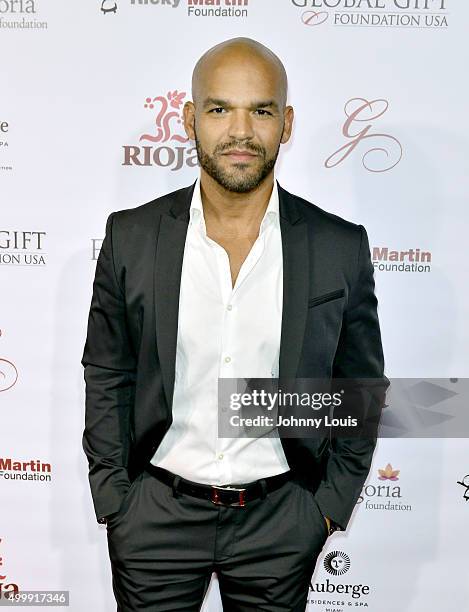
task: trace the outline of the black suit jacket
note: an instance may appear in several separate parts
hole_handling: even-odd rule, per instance
[[[108,217],[105,236],[97,263],[85,346],[82,361],[86,385],[86,408],[83,447],[89,463],[89,480],[97,519],[118,511],[132,480],[140,473],[153,455],[172,421],[172,402],[174,383],[180,278],[193,184],[138,207],[113,213]],[[348,377],[378,378],[389,384],[384,374],[384,364],[368,238],[364,227],[347,221],[291,194],[278,185],[280,220],[283,254],[283,306],[278,379]],[[376,439],[333,440],[325,436],[305,439],[281,438],[288,464],[310,486],[323,513],[345,529],[369,471]]]

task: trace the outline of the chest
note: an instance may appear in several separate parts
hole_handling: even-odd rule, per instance
[[[251,253],[256,242],[256,237],[236,238],[227,238],[221,235],[212,234],[208,237],[226,252],[229,265],[231,284],[232,288],[234,288],[241,268],[250,253]]]
[[[179,338],[184,340],[183,345],[209,351],[209,345],[214,342],[213,350],[219,350],[220,341],[232,350],[233,343],[237,346],[240,339],[254,341],[260,346],[278,346],[282,310],[283,288],[283,265],[280,235],[268,234],[253,242],[248,240],[240,242],[225,240],[220,244],[212,239],[207,240],[197,232],[188,234],[184,255],[181,279],[178,322],[179,326]]]

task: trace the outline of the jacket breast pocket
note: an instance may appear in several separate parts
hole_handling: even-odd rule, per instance
[[[345,294],[344,288],[342,288],[311,298],[308,301],[308,308],[309,308],[337,299],[342,298]]]

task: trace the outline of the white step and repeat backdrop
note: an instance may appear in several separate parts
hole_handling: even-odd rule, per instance
[[[326,209],[367,227],[373,256],[387,376],[457,378],[468,376],[468,261],[466,253],[469,212],[469,145],[467,81],[469,2],[459,0],[0,0],[0,455],[0,599],[15,585],[24,590],[69,590],[72,612],[115,610],[105,528],[95,522],[81,442],[84,419],[84,389],[81,359],[95,265],[109,212],[136,206],[193,181],[198,174],[193,144],[185,139],[180,117],[183,102],[190,98],[190,76],[195,61],[208,47],[233,36],[249,36],[266,44],[283,59],[290,79],[290,100],[297,112],[292,141],[282,149],[276,176],[283,186]],[[324,612],[360,608],[376,612],[463,611],[469,604],[467,487],[469,468],[467,439],[379,440],[369,477],[347,532],[330,537],[312,577],[308,609]],[[205,601],[205,611],[222,610],[215,578]]]

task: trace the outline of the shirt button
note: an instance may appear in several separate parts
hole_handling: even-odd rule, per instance
[[[231,311],[233,307],[232,306],[230,303],[227,307],[227,310]]]
[[[231,357],[227,356],[226,358],[225,356],[225,360],[224,358],[225,363],[229,363],[231,361]]]
[[[221,460],[222,460],[224,456],[223,453],[221,453],[218,455],[218,459]]]

